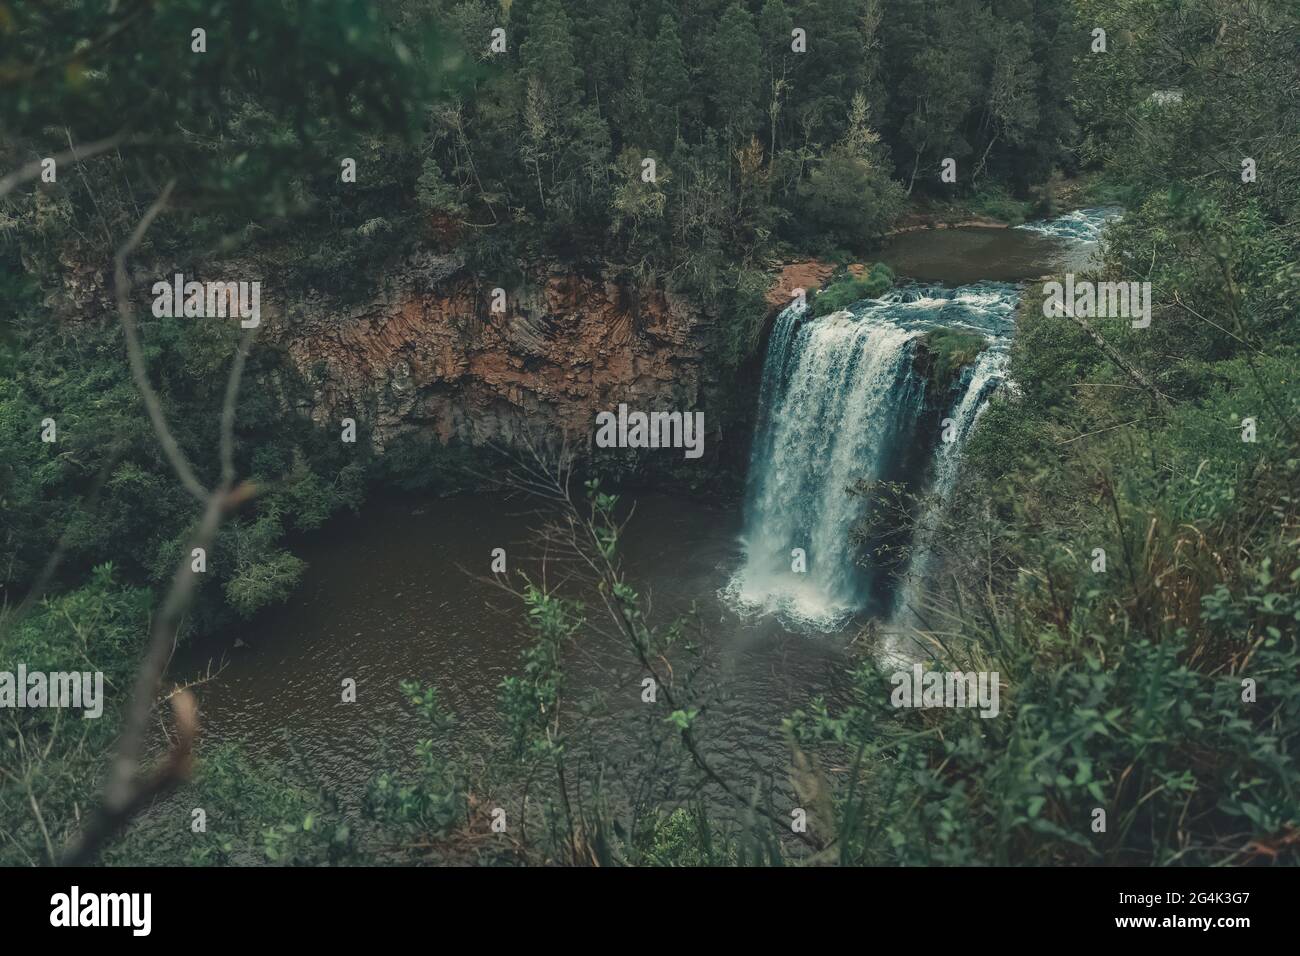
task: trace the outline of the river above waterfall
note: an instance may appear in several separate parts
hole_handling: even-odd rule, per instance
[[[872,258],[887,263],[897,274],[921,282],[937,282],[952,286],[966,285],[984,280],[1014,282],[1036,279],[1051,269],[1082,272],[1093,262],[1103,223],[1119,214],[1119,207],[1107,206],[1077,210],[1053,219],[1010,228],[990,227],[967,227],[911,231],[890,236]]]
[[[524,503],[512,508],[494,496],[447,499],[391,498],[367,502],[359,516],[338,519],[294,546],[309,565],[302,584],[284,605],[261,614],[253,621],[184,648],[171,667],[176,680],[191,680],[214,662],[221,670],[197,688],[205,743],[234,742],[255,758],[284,759],[286,734],[323,784],[355,807],[384,747],[397,753],[414,750],[416,726],[403,710],[398,684],[407,679],[435,685],[465,734],[495,731],[499,682],[520,669],[519,656],[527,641],[522,608],[486,580],[493,547],[514,555],[527,550],[536,521]],[[710,647],[710,675],[726,699],[711,717],[716,760],[735,779],[753,783],[760,767],[779,768],[784,746],[779,721],[818,693],[833,697],[856,628],[805,629],[787,616],[739,610],[726,591],[746,559],[742,508],[658,494],[640,498],[625,535],[628,577],[651,597],[659,621],[696,606]],[[976,317],[997,335],[999,350],[1009,338],[1013,282],[1083,262],[1093,246],[1052,230],[959,228],[897,236],[874,257],[893,266],[900,280],[896,301],[931,283],[931,308],[955,310],[942,320]],[[633,707],[639,700],[641,674],[598,648],[574,661],[574,681]],[[175,814],[177,827],[188,824],[188,809],[171,800],[150,814],[155,824]],[[341,703],[341,681],[356,680],[357,704]],[[833,542],[839,518],[827,514],[825,541]],[[938,285],[972,287],[963,295],[938,291]],[[874,379],[858,380],[866,402]]]

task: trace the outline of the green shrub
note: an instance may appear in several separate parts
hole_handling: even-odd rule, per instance
[[[927,333],[920,340],[921,346],[930,358],[929,373],[930,381],[935,388],[944,390],[951,386],[961,370],[976,360],[988,347],[988,340],[981,334],[940,327]]]
[[[864,299],[878,297],[891,288],[893,283],[893,274],[889,267],[881,263],[876,263],[861,277],[846,276],[832,282],[818,293],[813,300],[811,310],[812,316],[822,316],[844,309],[853,304]]]
[[[970,208],[973,213],[1015,225],[1025,222],[1030,215],[1034,205],[1031,201],[1015,199],[1005,186],[984,186],[970,199]]]
[[[906,196],[901,185],[892,179],[884,168],[843,150],[831,150],[798,190],[799,202],[808,227],[856,251],[866,250],[883,235],[901,213],[906,203]]]

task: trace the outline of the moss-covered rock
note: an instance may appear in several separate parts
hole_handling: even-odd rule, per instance
[[[894,276],[889,267],[882,263],[877,263],[860,275],[844,274],[842,278],[835,279],[815,297],[811,305],[811,315],[822,316],[846,308],[853,303],[866,298],[875,298],[892,288]]]
[[[988,346],[988,340],[981,334],[946,328],[938,328],[927,333],[919,340],[918,347],[924,358],[917,364],[925,370],[933,389],[945,391],[952,387],[963,368],[975,361]]]

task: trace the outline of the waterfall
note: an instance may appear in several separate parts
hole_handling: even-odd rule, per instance
[[[987,404],[988,397],[1004,379],[1007,357],[1005,348],[996,343],[981,355],[969,373],[967,383],[961,398],[952,414],[954,442],[941,442],[936,451],[933,481],[916,522],[911,545],[912,557],[899,587],[892,622],[900,628],[923,625],[924,587],[928,582],[933,563],[933,545],[957,479],[962,450]],[[898,635],[894,633],[887,640],[883,655],[901,660],[909,656],[900,650]]]
[[[723,596],[741,612],[776,614],[795,628],[830,631],[841,627],[863,610],[905,632],[915,624],[935,561],[935,536],[958,479],[963,450],[992,394],[1004,382],[1019,286],[986,280],[958,288],[910,283],[831,315],[813,318],[806,307],[791,305],[776,318],[765,359],[745,507],[742,563],[723,590]],[[921,498],[902,567],[882,568],[867,560],[853,533],[864,513],[864,498],[848,490],[864,480],[896,483]],[[934,359],[920,343],[935,328],[984,337],[985,347],[951,384],[935,383],[926,368]],[[1097,243],[1106,224],[1122,212],[1116,207],[1098,207],[1019,227],[1068,243]],[[898,656],[898,646],[886,646],[881,652]]]
[[[845,312],[809,321],[804,310],[793,305],[779,316],[763,374],[760,421],[747,501],[746,564],[729,585],[730,596],[743,607],[778,612],[817,629],[833,629],[860,606],[861,584],[849,534],[859,503],[845,492],[859,478],[877,478],[875,467],[916,402],[914,391],[900,387],[910,365],[908,345],[921,333],[892,323],[863,320]],[[807,556],[807,574],[791,572],[793,548],[802,548]]]
[[[988,282],[952,289],[934,285],[907,285],[829,316],[811,318],[803,307],[793,305],[778,315],[767,354],[760,393],[760,407],[746,503],[743,565],[726,587],[726,597],[743,610],[775,613],[800,626],[821,630],[834,630],[864,607],[887,617],[893,605],[893,585],[860,563],[851,531],[862,514],[863,500],[847,493],[859,481],[896,481],[915,486],[932,473],[936,489],[955,482],[957,449],[973,425],[977,410],[1000,380],[1018,290],[1010,284]],[[927,376],[916,367],[918,340],[928,331],[939,327],[982,334],[991,346],[946,394],[935,395]],[[956,422],[957,443],[940,443],[941,421],[947,416]],[[807,572],[792,571],[795,548],[805,552]]]

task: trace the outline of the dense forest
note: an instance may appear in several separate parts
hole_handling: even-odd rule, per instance
[[[0,671],[93,664],[111,689],[104,720],[69,721],[53,709],[0,712],[0,864],[36,866],[65,859],[155,863],[546,862],[621,864],[1295,863],[1300,842],[1300,535],[1296,304],[1300,297],[1300,15],[1292,3],[1231,0],[642,0],[208,0],[20,3],[0,5]],[[1006,677],[1005,717],[890,708],[886,674],[867,656],[846,675],[849,700],[811,700],[782,725],[808,830],[793,832],[777,799],[716,770],[698,621],[658,620],[621,564],[620,488],[526,473],[560,508],[545,533],[592,568],[588,591],[512,581],[530,648],[501,687],[501,732],[491,749],[471,748],[433,688],[407,682],[399,690],[427,732],[374,774],[364,807],[346,807],[299,766],[262,766],[234,747],[194,744],[173,786],[224,812],[180,851],[109,813],[91,849],[80,839],[107,783],[134,679],[196,536],[218,510],[207,551],[220,555],[176,623],[182,641],[248,620],[292,594],[304,570],[293,539],[394,490],[480,492],[483,450],[426,443],[375,455],[364,440],[348,447],[301,411],[309,387],[276,351],[249,348],[237,325],[140,316],[124,340],[123,283],[255,260],[286,302],[311,290],[344,302],[361,298],[414,249],[455,252],[487,290],[542,263],[611,274],[634,295],[669,289],[717,319],[709,361],[730,371],[752,364],[764,344],[772,270],[793,258],[859,261],[907,217],[940,208],[1016,223],[1081,200],[1122,203],[1125,217],[1108,229],[1099,278],[1152,283],[1152,325],[1044,317],[1036,289],[1023,294],[1009,376],[973,435],[956,501],[939,532],[944,571],[925,608],[936,659]],[[600,637],[665,688],[662,711],[627,728],[643,758],[612,767],[601,762],[598,706],[570,705],[565,665],[575,643]],[[536,818],[525,841],[493,841],[487,812],[528,779]],[[180,708],[150,750],[160,769],[190,731]],[[232,422],[221,415],[232,367],[247,381]],[[1089,570],[1094,548],[1109,554],[1110,574]],[[1106,807],[1108,830],[1089,829],[1094,808]],[[157,413],[165,415],[174,446],[158,441]]]

